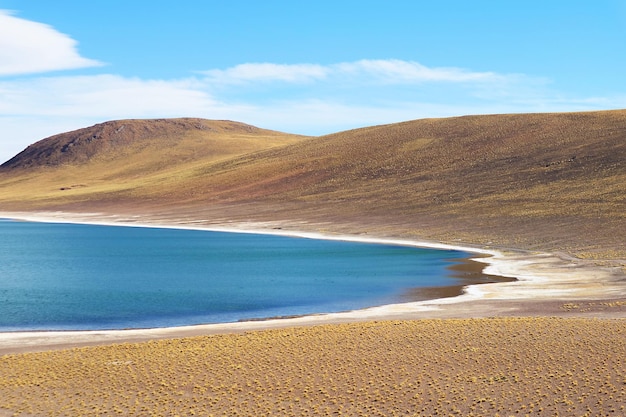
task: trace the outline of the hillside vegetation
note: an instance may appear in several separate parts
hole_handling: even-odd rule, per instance
[[[426,119],[358,129],[321,137],[307,138],[267,131],[231,122],[214,122],[187,119],[183,128],[172,121],[141,121],[109,122],[106,132],[99,124],[103,145],[96,147],[87,139],[99,135],[85,128],[73,143],[64,134],[41,141],[0,168],[0,210],[49,209],[147,213],[162,219],[201,219],[208,223],[231,221],[283,221],[310,228],[424,238],[531,249],[565,251],[585,258],[626,259],[626,247],[622,234],[626,224],[626,110],[602,112],[471,116],[441,119]],[[193,128],[194,123],[209,126],[216,131]]]

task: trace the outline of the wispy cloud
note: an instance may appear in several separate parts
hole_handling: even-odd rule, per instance
[[[240,84],[246,82],[280,81],[290,83],[300,83],[325,78],[330,71],[330,68],[319,65],[311,64],[293,64],[289,65],[269,63],[246,63],[225,69],[215,69],[203,72],[207,79],[214,83],[233,84]]]
[[[0,10],[0,76],[18,75],[98,66],[102,65],[100,62],[82,57],[77,50],[77,42],[68,36],[45,24],[19,18],[5,10]]]
[[[299,133],[313,133],[328,132],[332,129],[413,118],[452,115],[462,111],[475,112],[484,107],[497,108],[485,92],[497,84],[500,96],[505,84],[509,97],[530,82],[512,76],[475,72],[459,69],[429,68],[417,63],[397,60],[362,60],[324,66],[313,64],[281,65],[247,63],[230,68],[207,71],[204,76],[170,80],[150,80],[124,77],[112,74],[68,76],[25,77],[0,81],[0,116],[9,117],[94,119],[197,116],[211,118],[228,118],[257,123],[275,129],[291,129]],[[472,98],[482,103],[473,102],[470,110],[467,104]],[[263,121],[272,121],[271,126]]]
[[[504,77],[491,72],[475,72],[461,68],[435,67],[427,67],[417,62],[391,59],[393,60],[360,60],[355,62],[341,63],[333,66],[335,73],[369,77],[387,83],[408,84],[430,82],[446,82],[453,83],[476,82],[487,82],[496,80]]]
[[[330,81],[350,77],[360,81],[379,82],[390,84],[411,84],[429,82],[447,82],[451,83],[486,82],[501,80],[507,77],[491,72],[475,72],[461,68],[447,67],[428,67],[416,62],[391,59],[389,60],[363,60],[326,65],[312,64],[294,64],[250,63],[242,64],[226,69],[216,69],[203,72],[207,79],[214,83],[235,84],[270,81],[292,83],[309,83],[313,81]]]
[[[92,117],[98,118],[109,117],[129,118],[148,117],[160,114],[177,114],[181,115],[206,111],[208,107],[213,107],[217,104],[208,93],[199,88],[196,81],[192,79],[182,80],[145,80],[137,78],[128,78],[115,75],[105,74],[90,76],[71,76],[30,78],[0,82],[0,95],[4,96],[0,104],[0,114],[25,116]]]

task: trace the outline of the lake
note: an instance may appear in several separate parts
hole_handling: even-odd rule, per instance
[[[434,250],[403,246],[298,238],[271,235],[157,228],[106,226],[28,222],[0,220],[0,331],[35,330],[104,329],[161,327],[343,311],[418,299],[419,288],[428,289],[454,287],[457,294],[461,278],[452,267],[471,254],[454,250]]]

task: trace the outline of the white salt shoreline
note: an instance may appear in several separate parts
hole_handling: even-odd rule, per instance
[[[555,255],[544,253],[531,254],[519,252],[505,252],[487,248],[465,247],[434,242],[344,235],[334,235],[277,229],[274,223],[240,223],[227,226],[201,225],[199,221],[175,223],[171,222],[162,223],[137,216],[129,217],[106,215],[95,213],[40,212],[0,212],[0,218],[38,222],[181,229],[244,233],[266,234],[306,238],[408,246],[447,250],[456,250],[490,256],[473,259],[488,264],[483,271],[487,274],[515,278],[517,281],[471,285],[465,288],[463,294],[455,297],[373,307],[352,311],[256,321],[172,327],[167,328],[83,331],[37,331],[0,333],[0,352],[43,350],[73,346],[146,340],[157,338],[172,338],[206,334],[226,333],[329,323],[349,322],[382,319],[397,319],[449,317],[451,308],[458,312],[458,316],[477,317],[490,316],[489,311],[473,306],[473,302],[496,300],[527,302],[546,300],[587,300],[626,297],[626,282],[614,273],[611,269],[587,266],[567,261]]]

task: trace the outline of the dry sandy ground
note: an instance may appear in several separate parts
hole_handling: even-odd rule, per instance
[[[357,416],[456,415],[475,416],[548,415],[575,416],[626,415],[626,320],[619,319],[537,318],[449,319],[445,320],[379,321],[269,330],[240,334],[204,336],[6,356],[0,357],[0,409],[8,410],[0,415],[47,416],[187,416],[336,415]]]
[[[472,286],[462,297],[377,307],[359,311],[270,321],[127,331],[14,333],[0,334],[0,407],[0,416],[9,415],[312,415],[616,415],[625,415],[626,393],[626,283],[621,269],[597,267],[552,254],[471,249],[489,255],[487,273],[516,277],[518,281]],[[37,220],[62,220],[124,224],[126,220],[52,213]],[[274,224],[239,224],[235,229],[280,233]],[[439,247],[436,243],[376,239],[384,242]],[[351,239],[355,237],[332,235],[325,238]],[[29,218],[15,213],[3,217]]]

